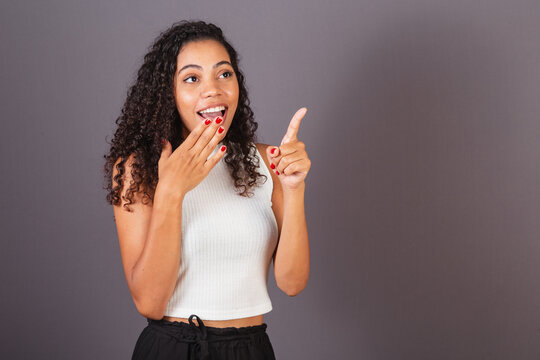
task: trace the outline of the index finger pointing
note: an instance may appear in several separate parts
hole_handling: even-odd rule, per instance
[[[288,127],[287,132],[283,138],[281,142],[281,145],[297,138],[297,136],[299,128],[301,121],[307,112],[307,108],[303,107],[298,110],[293,116]]]

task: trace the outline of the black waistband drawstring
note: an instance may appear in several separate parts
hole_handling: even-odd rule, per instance
[[[209,348],[208,341],[225,341],[234,339],[245,338],[251,339],[252,343],[255,343],[261,332],[264,332],[264,328],[255,332],[250,332],[242,335],[238,334],[225,336],[221,336],[217,339],[208,339],[208,329],[202,320],[198,315],[192,314],[189,318],[189,324],[190,332],[195,333],[195,339],[186,339],[173,332],[166,330],[161,327],[161,324],[169,322],[161,320],[154,320],[147,317],[148,325],[154,325],[156,330],[164,333],[175,338],[180,342],[195,344],[191,348],[191,357],[194,359],[206,360],[210,359]],[[198,326],[194,323],[193,318],[197,318]]]
[[[199,356],[198,358],[202,360],[209,359],[209,354],[207,336],[207,331],[206,327],[204,323],[198,315],[192,314],[189,318],[189,323],[192,328],[196,331],[197,337],[195,344],[196,346],[193,347],[194,351],[199,351]],[[199,326],[195,325],[192,319],[195,317],[199,325]]]

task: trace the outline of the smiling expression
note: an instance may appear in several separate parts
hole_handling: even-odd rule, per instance
[[[177,109],[183,122],[182,131],[184,139],[201,122],[208,118],[209,114],[200,114],[200,111],[210,108],[216,108],[223,120],[221,124],[227,131],[236,111],[239,95],[239,87],[236,75],[230,62],[230,58],[224,46],[216,40],[204,40],[189,41],[181,49],[177,58],[177,69],[174,82],[174,93]]]

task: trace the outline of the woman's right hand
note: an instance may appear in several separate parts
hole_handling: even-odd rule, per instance
[[[220,160],[224,156],[225,152],[220,149],[209,159],[208,157],[216,147],[219,142],[225,137],[225,129],[220,134],[218,129],[223,127],[219,124],[212,120],[207,126],[204,120],[197,126],[178,147],[173,153],[172,146],[166,139],[162,151],[161,156],[158,162],[158,186],[161,188],[165,187],[170,193],[184,195],[189,191],[196,187],[208,174],[211,170]],[[220,116],[215,119],[222,119]]]

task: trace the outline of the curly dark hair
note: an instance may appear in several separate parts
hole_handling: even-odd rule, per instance
[[[232,66],[236,74],[239,87],[238,105],[229,129],[222,143],[228,147],[224,160],[229,168],[236,188],[241,196],[251,196],[250,189],[257,184],[257,179],[266,175],[256,172],[259,162],[254,150],[258,125],[255,121],[243,75],[238,66],[238,54],[225,38],[220,28],[213,24],[202,21],[181,20],[159,35],[144,57],[144,62],[138,71],[136,81],[129,89],[121,114],[115,122],[118,126],[110,145],[109,153],[104,156],[106,163],[104,167],[106,184],[104,188],[108,191],[107,203],[119,206],[126,161],[130,158],[132,180],[123,198],[127,201],[123,206],[130,212],[129,205],[134,203],[133,194],[142,191],[142,197],[153,201],[158,180],[158,161],[162,152],[161,138],[167,139],[171,143],[173,152],[184,140],[182,133],[183,124],[177,109],[174,96],[174,75],[176,71],[178,54],[183,45],[193,41],[211,39],[220,42],[229,54]],[[117,170],[114,180],[118,185],[113,186],[112,176],[115,165]]]

